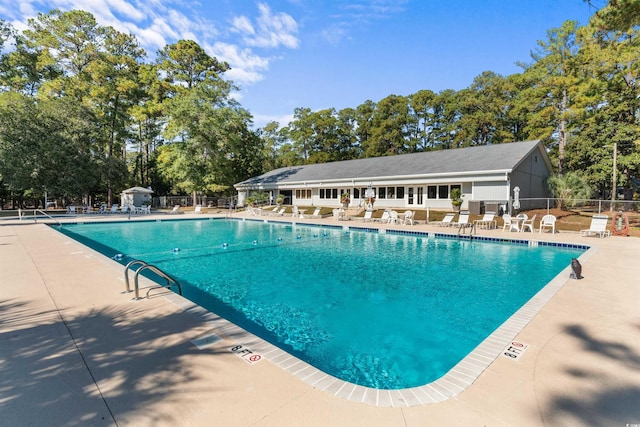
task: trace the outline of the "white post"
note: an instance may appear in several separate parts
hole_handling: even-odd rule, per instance
[[[612,187],[611,204],[610,211],[613,212],[616,198],[617,188],[617,144],[618,143],[614,142],[613,147],[613,166]]]

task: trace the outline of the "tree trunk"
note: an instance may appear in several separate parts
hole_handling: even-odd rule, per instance
[[[564,118],[565,113],[567,108],[567,92],[564,88],[562,94],[562,99],[560,107],[559,135],[558,158],[558,174],[561,175],[563,174],[564,163],[565,159],[566,137],[566,122]]]

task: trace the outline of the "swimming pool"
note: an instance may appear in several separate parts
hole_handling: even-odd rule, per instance
[[[132,259],[140,259],[158,266],[179,280],[183,285],[186,297],[285,350],[323,371],[348,382],[380,389],[400,389],[426,384],[442,376],[499,326],[584,250],[573,248],[536,247],[450,238],[388,234],[287,224],[229,220],[176,221],[64,225],[62,232],[111,257],[118,253],[127,255],[120,262],[125,264]]]

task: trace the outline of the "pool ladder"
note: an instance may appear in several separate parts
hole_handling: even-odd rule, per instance
[[[470,231],[469,236],[471,237],[474,233],[474,231],[477,235],[477,232],[475,224],[471,223],[472,224],[460,224],[458,230],[457,236],[460,237],[460,236],[465,234],[465,231],[468,227]]]
[[[178,281],[157,267],[142,260],[132,260],[125,266],[124,275],[125,277],[126,293],[131,292],[130,286],[129,275],[128,273],[130,268],[137,264],[142,265],[135,271],[134,280],[135,301],[141,299],[139,296],[139,276],[142,271],[146,269],[154,273],[158,276],[166,280],[166,285],[162,285],[151,287],[147,290],[146,298],[148,298],[150,290],[161,288],[170,288],[173,286],[177,287],[179,295],[182,295],[182,286]]]

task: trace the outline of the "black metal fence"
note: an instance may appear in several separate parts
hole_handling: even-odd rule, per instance
[[[152,198],[152,208],[171,208],[177,205],[184,207],[199,205],[210,208],[217,207],[224,208],[228,208],[231,206],[235,206],[236,201],[236,197],[217,197],[199,196],[195,199],[191,196],[160,196]]]
[[[553,198],[537,199],[519,199],[519,208],[517,203],[513,199],[509,201],[508,212],[521,211],[544,208],[549,209],[562,208],[596,213],[617,211],[630,212],[640,212],[640,201],[630,200],[617,200],[613,201],[609,200],[593,199],[557,199]]]

